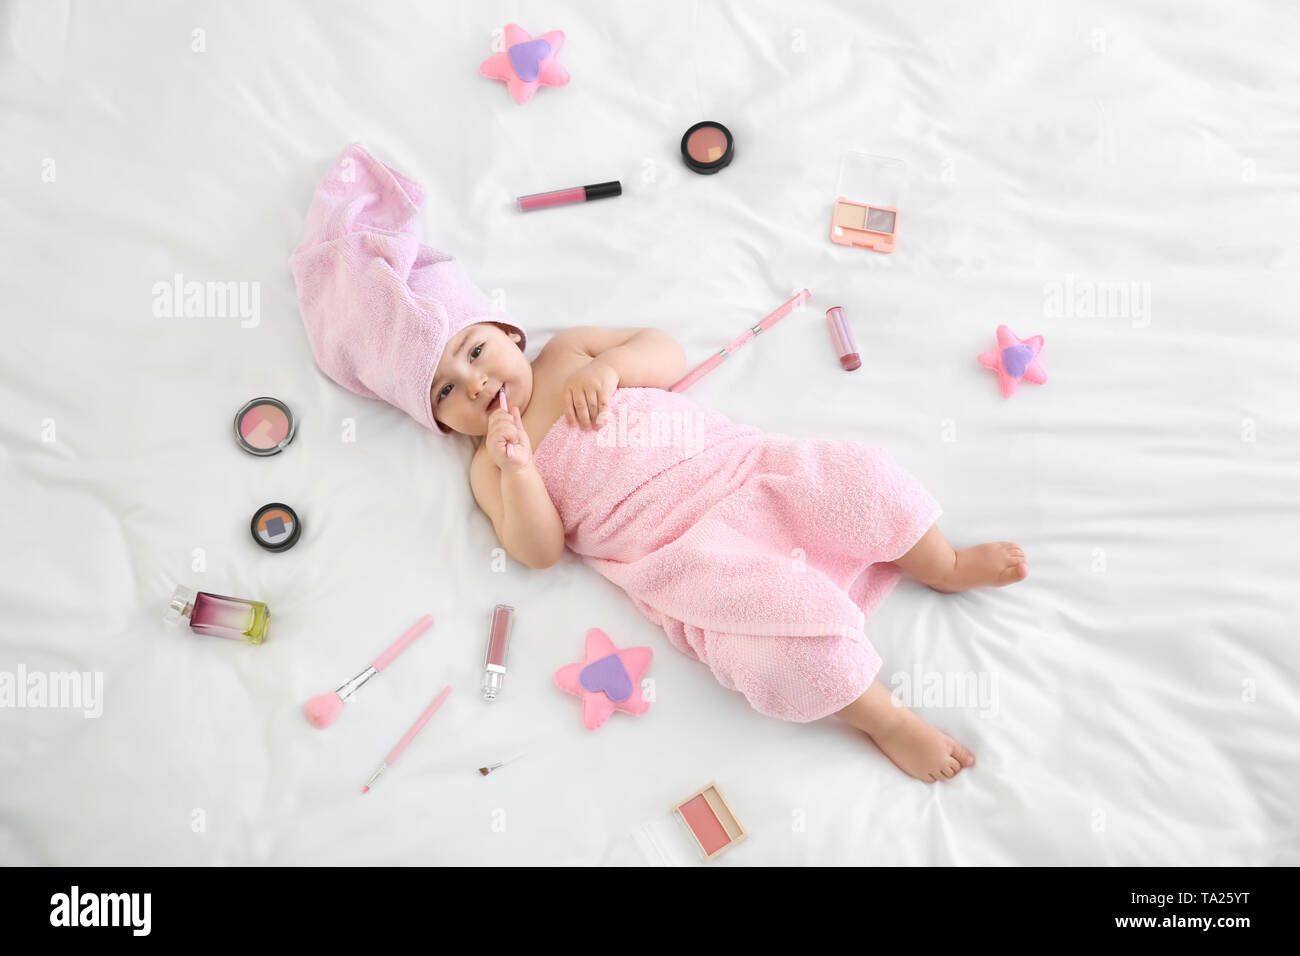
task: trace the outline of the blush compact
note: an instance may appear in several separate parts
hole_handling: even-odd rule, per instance
[[[252,455],[263,457],[277,454],[293,440],[297,424],[289,407],[278,399],[267,397],[259,397],[246,402],[236,414],[234,421],[235,439],[240,448]]]
[[[745,839],[747,832],[715,783],[711,783],[674,807],[673,811],[687,828],[704,862],[708,862]]]
[[[697,173],[704,175],[713,174],[729,165],[734,157],[734,143],[732,135],[726,127],[714,121],[704,121],[691,126],[684,134],[681,141],[681,152],[683,161],[688,168]]]

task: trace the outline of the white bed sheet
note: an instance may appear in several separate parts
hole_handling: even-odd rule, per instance
[[[676,838],[667,809],[710,779],[721,785],[751,837],[716,864],[1300,864],[1296,633],[1300,555],[1300,358],[1295,319],[1300,242],[1300,11],[1281,3],[615,3],[191,3],[135,7],[22,0],[0,7],[0,268],[3,545],[0,569],[0,671],[102,673],[102,717],[66,709],[0,708],[0,861],[9,864],[647,864]],[[768,720],[671,647],[619,592],[571,556],[549,570],[491,569],[496,539],[466,486],[467,447],[433,439],[394,409],[344,393],[312,365],[287,265],[316,181],[344,143],[356,140],[428,187],[427,233],[530,331],[530,357],[557,329],[576,324],[664,327],[699,361],[803,285],[813,301],[694,388],[695,399],[771,430],[886,445],[940,498],[954,543],[1013,538],[1030,554],[1030,580],[1012,589],[945,597],[905,582],[870,623],[886,679],[977,674],[992,695],[961,707],[952,697],[920,712],[977,752],[977,767],[937,786],[910,780],[851,728]],[[655,649],[653,710],[589,733],[550,674],[578,655],[588,626]],[[825,237],[840,157],[849,148],[907,160],[898,251],[888,258],[833,246]],[[533,33],[562,28],[572,83],[519,106],[476,70],[498,28],[517,17]],[[159,617],[175,583],[267,600],[274,614],[269,642],[253,648],[166,630]],[[326,733],[307,726],[301,704],[352,674],[423,611],[438,623]],[[154,317],[153,286],[174,278],[259,284],[260,320]],[[1045,334],[1048,383],[1004,400],[976,357],[1004,321],[1022,335]],[[261,393],[285,399],[303,418],[293,446],[269,461],[243,456],[228,437],[234,409]],[[484,705],[477,693],[489,608],[504,600],[520,612],[503,698]],[[688,173],[676,154],[682,130],[704,118],[726,122],[737,140],[735,163],[713,178]],[[247,516],[271,499],[299,508],[305,535],[292,552],[266,555],[248,540]],[[618,177],[623,198],[523,216],[511,204],[519,194]],[[444,682],[455,688],[446,706],[369,797],[357,796],[374,765]],[[840,373],[820,316],[836,303],[848,309],[865,364]],[[484,780],[474,768],[519,750],[520,762]],[[1088,313],[1085,295],[1135,289]]]

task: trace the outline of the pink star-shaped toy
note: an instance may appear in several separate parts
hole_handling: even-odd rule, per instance
[[[491,55],[480,64],[480,73],[490,78],[503,80],[516,103],[521,105],[529,101],[540,85],[565,86],[571,78],[565,68],[558,63],[557,57],[565,38],[563,31],[550,31],[535,38],[516,24],[508,24],[504,30],[504,52]]]
[[[554,675],[555,683],[562,689],[583,699],[583,722],[588,729],[599,729],[616,709],[634,715],[646,712],[650,704],[642,697],[640,682],[652,659],[652,650],[647,647],[637,647],[620,650],[615,647],[605,632],[598,628],[591,628],[586,635],[584,660],[560,668]]]
[[[1043,385],[1048,378],[1036,359],[1044,346],[1044,339],[1040,334],[1024,340],[1019,339],[1006,325],[1000,325],[996,332],[999,350],[982,353],[977,357],[980,364],[997,372],[1003,397],[1011,397],[1021,380]]]

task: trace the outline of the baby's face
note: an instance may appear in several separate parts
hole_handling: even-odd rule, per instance
[[[448,344],[436,369],[430,395],[434,418],[444,426],[462,434],[480,436],[487,434],[488,417],[497,404],[496,395],[505,384],[510,405],[525,409],[532,394],[532,367],[518,346],[520,336],[488,321],[468,326],[455,335]]]

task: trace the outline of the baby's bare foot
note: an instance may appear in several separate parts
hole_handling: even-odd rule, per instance
[[[937,583],[931,585],[934,589],[949,593],[962,591],[977,587],[999,587],[1015,583],[1026,578],[1028,572],[1026,554],[1018,545],[1008,542],[993,542],[955,551],[956,560],[952,571]]]
[[[879,748],[904,772],[924,782],[934,782],[942,778],[952,778],[964,768],[974,766],[975,756],[966,748],[947,735],[925,723],[921,718],[905,708],[896,708],[896,715],[882,727],[871,731],[870,735]]]

